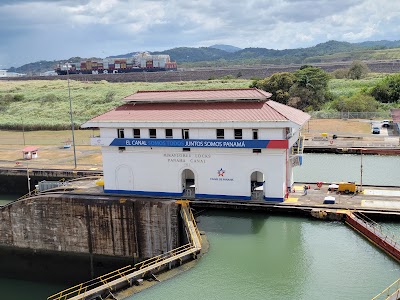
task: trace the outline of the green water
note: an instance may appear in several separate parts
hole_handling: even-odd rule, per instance
[[[310,300],[329,299],[370,299],[400,277],[400,268],[397,263],[341,223],[328,222],[288,217],[231,213],[212,213],[199,217],[201,229],[206,232],[210,245],[210,251],[201,259],[195,268],[175,278],[161,283],[130,298],[135,300],[158,299],[192,299],[306,299]],[[391,224],[392,229],[398,229],[397,224]]]
[[[53,284],[36,282],[32,281],[11,279],[5,278],[0,278],[0,299],[11,300],[26,300],[47,299],[48,296],[68,287],[60,284]],[[0,205],[4,205],[17,199],[22,195],[16,194],[0,194]],[[1,257],[0,259],[0,269],[1,267]]]
[[[12,194],[8,195],[4,195],[0,194],[0,206],[4,205],[13,201],[19,198],[21,195]]]
[[[32,282],[32,281],[19,280],[0,278],[0,287],[1,293],[0,299],[9,300],[32,300],[47,299],[47,297],[64,289],[69,288],[63,285],[57,285],[45,283]]]
[[[361,177],[361,155],[349,154],[305,154],[303,157],[303,166],[294,168],[294,180],[297,182],[316,182],[320,181],[331,182],[352,181],[360,183]],[[363,185],[400,186],[400,156],[362,155]]]

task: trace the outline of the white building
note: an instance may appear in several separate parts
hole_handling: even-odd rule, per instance
[[[292,167],[301,164],[301,152],[297,151],[297,146],[303,147],[299,131],[309,119],[309,115],[297,109],[269,100],[271,94],[257,89],[231,89],[227,90],[171,91],[138,92],[125,98],[126,104],[116,108],[85,123],[82,127],[100,127],[100,138],[92,138],[92,145],[102,145],[105,192],[112,193],[158,196],[209,198],[249,200],[283,201],[288,190],[293,184]]]
[[[0,77],[17,77],[26,76],[26,74],[17,73],[13,72],[9,72],[6,70],[0,70]]]

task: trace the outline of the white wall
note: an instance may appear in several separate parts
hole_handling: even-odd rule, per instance
[[[101,138],[117,138],[117,128],[123,128],[125,138],[133,138],[133,128],[140,128],[142,139],[149,138],[149,128],[157,129],[157,139],[165,139],[165,128],[173,128],[173,139],[182,139],[182,129],[189,129],[189,139],[199,139],[216,140],[216,128],[224,129],[224,140],[234,140],[234,128],[242,128],[242,139],[247,140],[253,140],[253,129],[258,129],[258,140],[283,140],[287,138],[286,128],[293,126],[291,130],[292,136],[289,140],[289,149],[263,149],[261,154],[252,153],[253,149],[243,149],[191,148],[191,152],[182,152],[182,148],[140,147],[133,147],[127,146],[124,151],[119,151],[118,147],[102,147],[105,185],[105,190],[116,191],[125,191],[151,193],[161,192],[176,195],[182,193],[182,172],[186,169],[192,170],[195,175],[195,191],[197,195],[203,195],[251,197],[251,174],[256,171],[262,172],[265,178],[264,193],[266,198],[284,198],[286,193],[286,186],[293,185],[293,174],[291,165],[287,163],[287,155],[291,153],[291,147],[298,140],[300,130],[291,122],[229,123],[194,123],[190,124],[166,123],[143,123],[137,124],[127,122],[119,125],[110,123],[114,128],[100,128]],[[224,176],[218,176],[218,172],[221,168],[225,171]],[[108,145],[107,142],[101,145]]]
[[[286,166],[286,151],[275,149],[263,149],[261,154],[252,153],[252,149],[210,149],[192,148],[190,152],[182,152],[180,148],[170,148],[126,147],[125,151],[119,152],[117,147],[103,147],[103,154],[105,185],[105,190],[129,190],[151,192],[182,193],[181,173],[185,168],[193,171],[195,175],[196,194],[239,196],[250,197],[251,191],[250,187],[251,175],[255,170],[263,173],[265,177],[265,197],[274,198],[283,198],[285,194]],[[218,172],[221,168],[225,171],[224,176],[218,176]]]

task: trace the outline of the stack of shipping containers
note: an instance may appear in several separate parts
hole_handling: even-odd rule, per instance
[[[88,74],[109,73],[119,73],[141,71],[155,71],[176,70],[177,68],[176,62],[171,62],[169,55],[151,55],[145,52],[137,54],[130,58],[108,58],[101,60],[86,60],[76,64],[66,64],[62,65],[60,63],[55,70],[59,75],[63,75],[67,74],[67,69],[71,74],[80,73]]]

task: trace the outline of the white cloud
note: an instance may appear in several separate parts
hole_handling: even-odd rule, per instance
[[[3,42],[0,46],[0,65],[10,66],[45,59],[58,59],[76,56],[104,56],[142,50],[163,50],[180,46],[206,46],[216,43],[225,43],[240,47],[261,47],[279,49],[311,46],[331,39],[355,42],[367,40],[398,39],[400,7],[394,0],[268,0],[228,0],[167,0],[59,0],[3,0],[0,4],[0,37]]]

